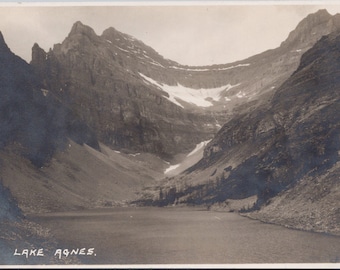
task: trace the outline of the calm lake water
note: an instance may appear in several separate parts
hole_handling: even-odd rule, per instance
[[[85,264],[209,264],[306,263],[340,263],[340,237],[288,229],[280,226],[266,224],[240,216],[234,213],[208,211],[194,208],[116,208],[62,213],[52,213],[33,217],[34,221],[50,228],[60,244],[61,249],[69,249],[85,248],[88,255],[76,255]]]

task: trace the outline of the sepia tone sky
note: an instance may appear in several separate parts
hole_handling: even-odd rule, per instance
[[[149,45],[165,57],[185,65],[204,65],[230,63],[276,47],[282,42],[304,17],[322,8],[326,8],[330,14],[340,13],[340,1],[331,1],[332,5],[311,5],[312,1],[307,1],[299,5],[283,4],[285,1],[271,1],[270,4],[255,1],[251,4],[246,2],[239,4],[221,1],[217,3],[193,1],[188,4],[180,4],[168,1],[161,5],[156,2],[112,3],[96,4],[95,2],[84,4],[31,4],[6,4],[0,3],[0,30],[3,34],[6,42],[12,51],[29,62],[31,58],[31,48],[36,41],[46,51],[56,43],[61,43],[69,33],[74,22],[79,21],[93,28],[98,35],[111,26],[122,32],[129,34]]]

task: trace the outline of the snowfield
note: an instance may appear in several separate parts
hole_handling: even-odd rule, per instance
[[[193,165],[199,160],[203,157],[203,153],[205,146],[212,140],[208,140],[200,143],[196,145],[196,146],[184,159],[181,163],[169,166],[164,172],[164,174],[170,176],[175,175],[183,171]]]
[[[170,96],[166,98],[175,104],[183,108],[185,107],[177,101],[180,100],[193,104],[200,107],[209,107],[214,104],[206,99],[211,99],[218,102],[221,98],[221,93],[239,85],[240,84],[234,85],[228,84],[220,87],[214,88],[208,88],[210,89],[203,88],[197,89],[186,87],[180,84],[173,86],[165,84],[162,84],[148,77],[141,73],[138,74],[148,83],[158,87],[165,92]]]
[[[208,141],[204,141],[196,145],[195,149],[187,155],[187,157],[191,156],[199,151],[205,147],[211,140],[206,140]]]
[[[180,164],[175,164],[177,165],[172,165],[164,171],[164,174],[166,174],[171,171],[174,170],[180,166]]]

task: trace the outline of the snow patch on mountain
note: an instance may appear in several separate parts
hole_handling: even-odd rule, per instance
[[[198,162],[203,156],[204,149],[205,147],[211,140],[206,140],[208,141],[203,141],[197,144],[195,148],[179,163],[174,165],[170,165],[164,172],[165,175],[170,176],[176,175],[184,171],[190,167]]]
[[[148,54],[143,53],[142,55],[144,55],[142,56],[150,60],[149,63],[154,65],[159,66],[163,68],[165,68],[163,65],[156,61],[152,58],[147,55]]]
[[[187,68],[175,66],[170,66],[170,68],[181,70],[188,71],[216,71],[216,70],[220,71],[227,70],[239,67],[245,67],[251,65],[248,63],[244,64],[240,64],[233,66],[222,68]]]
[[[124,52],[130,53],[129,52],[129,51],[117,46],[115,46],[115,47]]]
[[[140,155],[142,153],[136,153],[134,154],[129,154],[129,156],[131,156],[135,157]]]
[[[175,164],[177,165],[172,165],[164,171],[164,174],[166,174],[171,171],[174,170],[180,166],[180,164]]]
[[[204,141],[196,145],[195,149],[187,155],[187,157],[191,156],[196,153],[200,150],[204,148],[211,140],[206,140],[208,141]]]
[[[153,61],[148,63],[150,63],[150,64],[162,67],[164,68],[164,66],[157,62]]]
[[[213,69],[216,70],[227,70],[239,67],[243,67],[250,66],[250,64],[248,63],[246,64],[239,64],[235,66],[232,66],[223,68]]]
[[[185,107],[177,101],[180,100],[202,107],[208,107],[214,104],[206,99],[211,99],[218,102],[221,98],[221,94],[223,91],[227,91],[234,87],[238,86],[240,84],[234,85],[228,84],[220,87],[214,88],[203,88],[197,89],[186,87],[182,85],[177,83],[177,85],[173,86],[159,83],[151,78],[148,77],[141,73],[138,74],[147,82],[159,88],[165,92],[170,96],[166,98],[175,104],[183,108]]]
[[[243,98],[247,96],[246,95],[244,92],[241,91],[235,95],[239,98]]]

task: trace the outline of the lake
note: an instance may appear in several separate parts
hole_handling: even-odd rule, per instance
[[[65,254],[73,249],[74,254],[69,256],[76,256],[85,264],[215,264],[314,263],[340,263],[340,237],[289,229],[279,226],[267,224],[240,216],[235,213],[208,211],[197,208],[147,208],[121,207],[123,208],[101,209],[60,213],[51,213],[30,217],[35,221],[50,229],[59,242],[60,249],[68,249]]]

